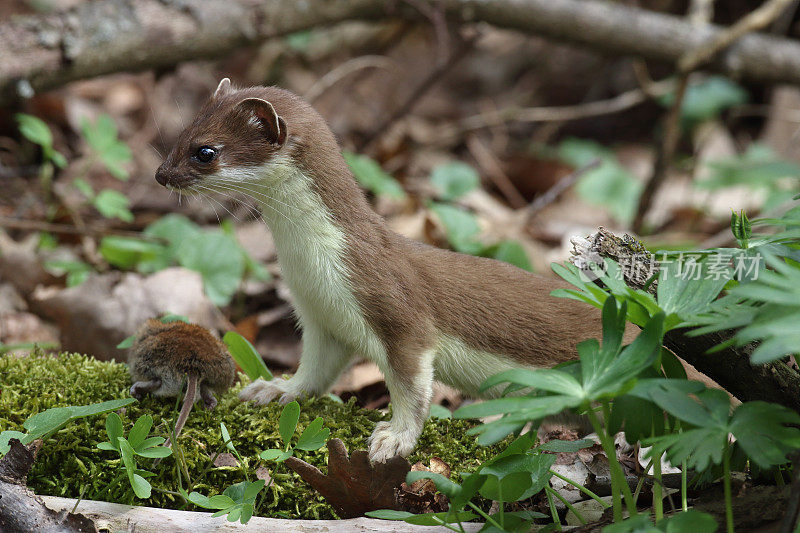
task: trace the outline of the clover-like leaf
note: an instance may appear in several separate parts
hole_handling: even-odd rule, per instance
[[[299,419],[300,409],[298,401],[292,401],[286,405],[283,409],[279,419],[279,432],[285,446],[290,447],[291,439],[296,429]]]
[[[318,449],[324,445],[330,434],[330,429],[322,427],[324,422],[321,417],[318,417],[309,424],[300,436],[297,444],[294,448],[306,451],[312,451]]]

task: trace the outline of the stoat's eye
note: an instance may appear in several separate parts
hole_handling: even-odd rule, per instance
[[[193,157],[197,161],[201,163],[208,163],[212,161],[217,155],[217,151],[215,148],[208,146],[199,147]]]

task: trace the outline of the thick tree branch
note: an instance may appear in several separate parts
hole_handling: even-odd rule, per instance
[[[219,57],[239,47],[300,30],[356,19],[369,20],[423,18],[419,11],[403,3],[380,0],[309,0],[302,2],[231,0],[209,0],[191,3],[150,0],[97,0],[83,3],[66,12],[13,18],[0,24],[0,102],[56,87],[70,81],[116,72],[168,67],[190,59]],[[716,40],[723,28],[711,25],[698,29],[682,18],[599,0],[420,0],[416,3],[433,3],[455,22],[482,22],[592,48],[607,53],[630,55],[674,64],[688,53]],[[708,68],[762,83],[800,83],[800,43],[794,40],[758,34],[746,35],[715,58]]]

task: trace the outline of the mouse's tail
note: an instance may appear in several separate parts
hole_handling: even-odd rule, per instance
[[[172,438],[176,440],[178,437],[186,422],[194,404],[197,398],[198,380],[198,376],[195,374],[189,374],[188,379],[187,388],[182,407],[178,418],[175,425]],[[170,438],[165,442],[164,446],[169,447],[170,445]]]

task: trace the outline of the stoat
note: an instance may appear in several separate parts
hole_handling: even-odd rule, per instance
[[[428,416],[434,378],[473,396],[488,376],[514,367],[549,367],[576,358],[576,342],[601,335],[599,312],[586,304],[550,296],[552,290],[565,285],[495,260],[456,253],[419,243],[393,232],[371,208],[341,154],[339,145],[324,119],[309,104],[289,91],[274,87],[233,88],[226,77],[183,133],[155,175],[158,183],[174,189],[244,194],[257,201],[274,238],[282,274],[291,291],[294,307],[302,329],[302,355],[297,373],[289,379],[257,380],[241,391],[240,398],[260,404],[325,393],[356,354],[372,359],[382,371],[391,396],[392,420],[378,424],[368,442],[371,461],[384,461],[396,455],[410,455]]]

